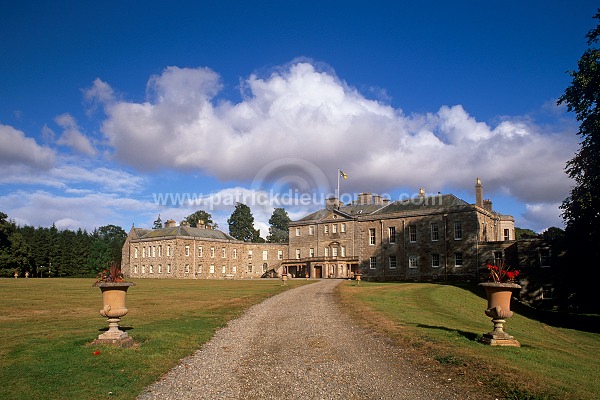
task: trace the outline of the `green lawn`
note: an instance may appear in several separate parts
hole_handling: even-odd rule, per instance
[[[121,325],[140,345],[129,349],[89,345],[108,325],[99,312],[102,306],[100,290],[91,286],[94,279],[0,279],[0,382],[0,399],[99,399],[103,398],[132,399],[184,357],[191,354],[212,336],[214,332],[251,305],[286,289],[311,282],[304,280],[289,280],[286,288],[276,280],[135,280],[136,286],[130,287],[127,297],[128,314],[121,319]]]
[[[597,399],[600,394],[600,381],[597,376],[600,369],[600,335],[589,328],[600,323],[599,316],[569,316],[563,319],[561,315],[513,306],[513,310],[522,309],[523,313],[517,313],[505,323],[505,330],[521,342],[522,348],[502,348],[483,345],[476,341],[485,333],[492,329],[491,319],[484,314],[487,303],[484,297],[484,289],[476,287],[418,283],[385,283],[363,282],[359,288],[349,282],[339,286],[339,293],[344,304],[365,322],[413,348],[421,349],[446,368],[453,368],[460,370],[486,385],[492,384],[508,398],[519,399],[549,398],[564,399]],[[585,330],[563,328],[553,322],[568,321],[571,327],[577,326],[578,319]]]

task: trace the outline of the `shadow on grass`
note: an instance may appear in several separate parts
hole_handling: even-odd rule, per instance
[[[511,303],[511,310],[518,314],[530,319],[555,327],[578,330],[593,333],[600,333],[600,315],[590,314],[581,314],[558,311],[553,311],[537,309],[526,304],[513,300]],[[448,283],[448,284],[468,291],[483,299],[486,299],[485,290],[476,284],[472,283]]]
[[[134,328],[130,326],[119,326],[119,330],[123,331],[127,331],[135,329]],[[98,329],[99,332],[105,332],[109,330],[109,328],[107,327],[102,328]]]
[[[417,324],[416,326],[420,328],[431,329],[442,330],[448,332],[455,333],[468,339],[472,341],[476,341],[479,335],[475,333],[471,332],[454,329],[446,328],[448,327],[438,326],[434,326],[422,324]]]

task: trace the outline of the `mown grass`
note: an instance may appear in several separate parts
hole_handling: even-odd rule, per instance
[[[346,283],[339,286],[339,294],[346,307],[354,312],[357,318],[436,361],[442,369],[452,370],[470,377],[472,382],[501,393],[505,397],[511,399],[597,399],[600,393],[600,382],[597,378],[600,367],[600,334],[584,330],[568,329],[544,323],[536,318],[536,311],[528,310],[527,317],[517,313],[505,323],[505,330],[521,342],[522,348],[486,346],[478,342],[482,335],[492,329],[492,322],[483,312],[487,305],[482,288],[480,296],[477,287],[464,287],[440,284],[412,283],[385,283],[363,282],[359,288],[353,283]],[[600,321],[599,316],[586,316],[586,327]]]
[[[0,399],[100,399],[104,398],[133,399],[148,385],[155,381],[182,358],[191,354],[212,336],[216,330],[251,305],[289,288],[312,282],[304,280],[289,280],[286,288],[276,280],[135,280],[137,285],[129,289],[127,297],[128,314],[121,319],[121,326],[140,345],[127,349],[89,344],[108,327],[105,319],[98,314],[102,306],[100,290],[91,286],[94,279],[0,279]]]

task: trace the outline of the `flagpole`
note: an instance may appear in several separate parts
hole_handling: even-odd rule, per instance
[[[340,178],[341,172],[340,174],[340,170],[338,167],[337,180],[337,200],[339,205],[340,197]]]

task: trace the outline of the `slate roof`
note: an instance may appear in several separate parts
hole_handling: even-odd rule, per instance
[[[165,237],[179,237],[183,236],[188,237],[193,237],[205,239],[236,240],[232,237],[217,229],[211,229],[195,228],[187,226],[178,226],[174,227],[157,229],[151,229],[133,228],[137,235],[137,239],[147,239]]]
[[[396,213],[414,211],[425,209],[433,210],[438,209],[445,209],[463,206],[468,206],[470,204],[452,194],[445,194],[447,195],[425,197],[421,198],[413,198],[405,200],[400,200],[392,202],[386,206],[374,212],[375,215]]]
[[[351,218],[370,215],[377,216],[382,216],[389,214],[416,211],[425,209],[432,210],[441,210],[455,207],[468,206],[471,204],[451,194],[432,196],[421,198],[413,198],[405,200],[400,200],[392,202],[386,205],[376,204],[359,205],[353,204],[344,206],[334,209],[321,209],[293,222],[299,222],[320,221],[333,211],[337,211],[341,214]]]

